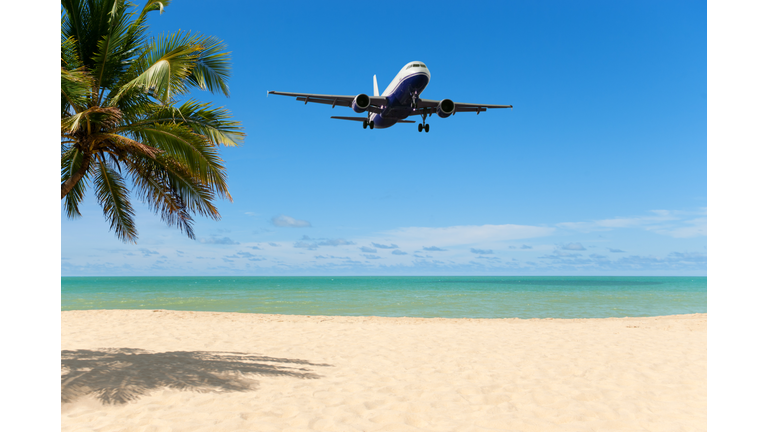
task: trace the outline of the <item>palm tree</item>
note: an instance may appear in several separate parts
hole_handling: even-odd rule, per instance
[[[223,44],[214,38],[180,31],[156,37],[148,36],[147,13],[154,11],[162,12],[171,0],[149,0],[141,10],[131,10],[127,0],[62,0],[61,75],[61,192],[67,217],[80,217],[79,206],[89,185],[93,186],[96,196],[113,231],[122,241],[135,243],[137,236],[127,179],[141,199],[170,226],[176,226],[194,240],[192,215],[200,214],[218,220],[220,216],[212,201],[217,197],[232,200],[227,188],[225,168],[218,152],[218,145],[237,146],[244,137],[240,123],[232,120],[226,109],[186,97],[191,89],[196,88],[229,96],[230,57]]]

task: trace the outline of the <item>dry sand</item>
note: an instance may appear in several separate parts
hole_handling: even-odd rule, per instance
[[[318,317],[225,313],[136,310],[62,312],[62,431],[307,431],[706,431],[706,314],[643,318],[579,319],[437,319],[358,317]]]

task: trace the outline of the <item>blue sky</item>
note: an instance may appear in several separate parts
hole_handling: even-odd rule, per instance
[[[139,244],[123,244],[110,232],[90,190],[79,220],[68,220],[61,212],[61,275],[275,275],[348,274],[705,275],[707,266],[707,23],[706,2],[503,2],[466,8],[466,3],[409,3],[407,13],[351,2],[332,7],[311,3],[221,2],[213,9],[208,2],[178,1],[150,19],[153,32],[193,30],[222,39],[232,51],[233,71],[230,99],[201,93],[194,96],[226,106],[243,123],[247,137],[242,147],[222,149],[234,202],[217,202],[222,220],[196,219],[196,241],[168,227],[136,199]],[[332,115],[354,115],[350,109],[302,104],[286,97],[266,96],[268,90],[341,94],[371,93],[374,73],[382,90],[406,62],[422,60],[433,74],[424,98],[515,105],[515,109],[430,119],[430,134],[418,133],[415,125],[400,125],[384,130],[363,130],[359,124],[328,119]]]

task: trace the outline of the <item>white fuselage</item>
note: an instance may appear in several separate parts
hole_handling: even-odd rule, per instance
[[[402,68],[380,96],[387,97],[389,103],[385,109],[380,113],[370,113],[368,117],[370,121],[374,123],[376,128],[386,128],[392,126],[399,120],[404,119],[413,113],[412,100],[420,95],[429,83],[431,75],[426,65],[422,62],[415,61],[407,64]]]

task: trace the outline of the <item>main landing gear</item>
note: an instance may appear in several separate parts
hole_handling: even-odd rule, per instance
[[[374,123],[366,120],[363,123],[363,127],[364,129],[370,127],[370,129],[374,129]]]
[[[423,120],[421,124],[418,125],[418,131],[421,132],[422,132],[422,130],[427,133],[429,132],[429,124],[424,123],[426,122],[426,120],[427,114],[422,114],[422,116]]]

